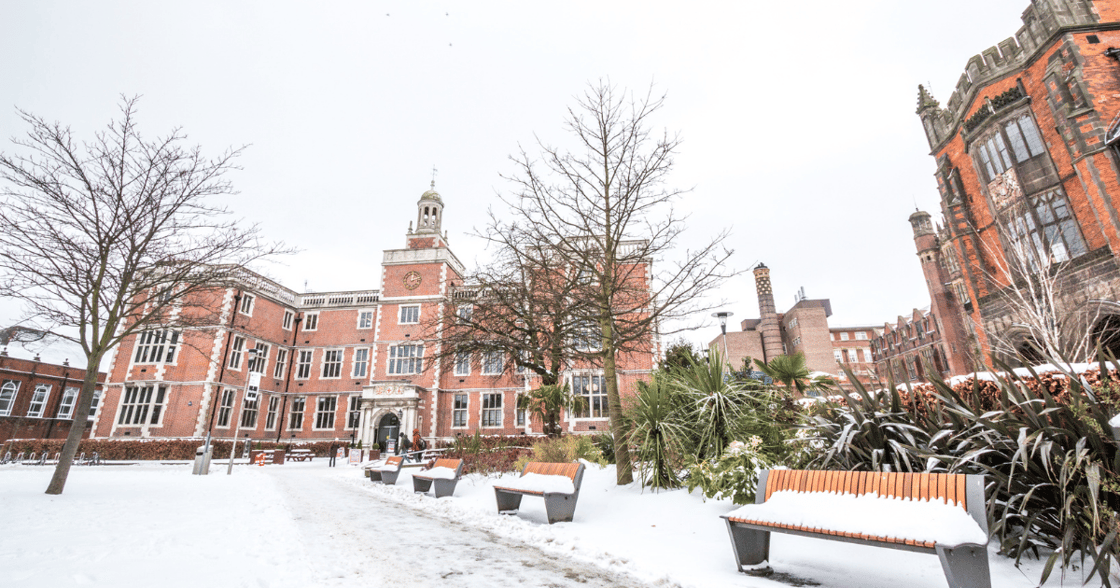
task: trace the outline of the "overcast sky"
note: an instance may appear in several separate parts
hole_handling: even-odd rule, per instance
[[[722,2],[483,2],[411,0],[407,2],[7,2],[0,24],[0,151],[13,149],[7,139],[26,132],[16,107],[69,124],[80,137],[88,137],[116,115],[120,94],[139,95],[140,131],[152,137],[177,126],[213,155],[230,146],[249,145],[231,179],[240,192],[225,202],[238,216],[261,224],[266,235],[303,251],[263,271],[295,291],[379,289],[382,250],[402,247],[418,198],[433,179],[445,202],[444,226],[454,253],[469,267],[488,258],[480,240],[471,236],[507,186],[499,176],[513,170],[507,156],[538,138],[561,143],[565,110],[589,82],[608,77],[617,87],[644,92],[652,83],[668,97],[655,123],[683,137],[671,183],[692,190],[679,206],[690,215],[684,247],[729,226],[736,268],[748,269],[761,260],[770,267],[778,309],[788,309],[799,286],[812,298],[831,298],[834,325],[880,325],[929,302],[907,219],[917,206],[937,215],[939,208],[929,148],[915,112],[918,83],[926,84],[944,105],[970,57],[1014,34],[1029,0]],[[748,271],[718,292],[735,322],[759,314],[752,277]],[[705,315],[689,338],[700,343],[719,334]],[[0,327],[14,321],[19,311],[10,301],[0,301]]]

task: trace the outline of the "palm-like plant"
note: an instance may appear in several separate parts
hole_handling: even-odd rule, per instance
[[[638,382],[638,392],[627,413],[631,422],[629,441],[637,450],[639,472],[643,485],[657,489],[679,487],[680,481],[677,471],[682,466],[683,442],[688,437],[688,429],[679,414],[671,386],[661,378],[655,376],[651,382]]]
[[[807,367],[805,358],[803,353],[799,352],[793,355],[781,355],[773,358],[767,364],[758,359],[754,360],[759,369],[773,380],[782,384],[788,389],[797,391],[802,396],[809,387],[811,374]]]
[[[586,407],[587,399],[582,396],[573,395],[570,391],[568,384],[544,385],[518,396],[517,408],[527,411],[542,423],[543,432],[550,437],[560,437],[562,429],[559,423],[562,410],[567,409],[575,411],[581,410]]]
[[[674,381],[682,395],[688,422],[692,423],[698,435],[696,451],[698,460],[718,458],[733,439],[735,423],[743,416],[743,410],[750,398],[739,383],[726,377],[722,356],[717,352],[711,354],[708,362],[689,360],[687,368],[676,371]]]

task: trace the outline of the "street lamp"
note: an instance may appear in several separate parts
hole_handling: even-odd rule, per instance
[[[257,354],[259,353],[258,349],[255,344],[254,347],[246,350],[248,357],[246,363],[245,395],[241,404],[243,404],[248,392],[253,372],[252,372]],[[231,442],[231,448],[229,461],[227,471],[227,475],[231,474],[238,441],[240,422],[244,407],[242,406],[240,411],[238,411],[235,429]],[[236,399],[236,391],[235,393],[235,401]]]
[[[721,311],[712,314],[712,316],[719,319],[720,323],[724,349],[724,359],[729,362],[728,351],[726,339],[726,331],[727,319],[734,313],[726,311]]]

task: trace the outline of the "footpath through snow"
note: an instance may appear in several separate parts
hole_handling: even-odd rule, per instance
[[[360,586],[468,586],[620,586],[745,587],[812,586],[878,588],[944,588],[945,581],[936,556],[774,534],[771,543],[771,562],[777,573],[765,579],[740,575],[735,569],[726,529],[720,516],[736,508],[727,501],[707,501],[681,490],[653,494],[636,486],[616,487],[613,468],[587,467],[574,522],[547,525],[542,499],[525,496],[519,516],[497,515],[492,487],[512,479],[468,476],[459,483],[454,497],[440,499],[412,493],[410,470],[406,469],[395,487],[371,483],[354,467],[327,468],[324,461],[263,467],[239,465],[230,477],[219,467],[209,477],[191,476],[189,466],[138,465],[73,468],[65,494],[55,497],[43,494],[53,468],[0,466],[0,585],[6,588],[83,586],[187,588],[216,587],[288,588]],[[1039,576],[1041,562],[1027,561],[1022,572],[990,549],[994,588],[1030,587]],[[1080,577],[1066,577],[1066,585],[1080,585]],[[1047,586],[1061,585],[1058,573]]]

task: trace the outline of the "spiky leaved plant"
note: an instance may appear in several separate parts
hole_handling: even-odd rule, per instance
[[[715,351],[706,362],[689,359],[687,368],[672,371],[671,382],[679,394],[683,413],[680,417],[691,424],[696,436],[695,457],[699,460],[718,458],[735,437],[735,425],[744,416],[744,407],[748,405],[750,397],[739,382],[726,376],[723,358]]]
[[[688,429],[677,410],[672,387],[661,377],[656,376],[649,382],[638,382],[638,391],[627,411],[630,424],[630,445],[636,447],[639,472],[643,485],[657,489],[675,488],[681,486],[677,472],[681,469],[683,460],[683,441],[688,437]]]

